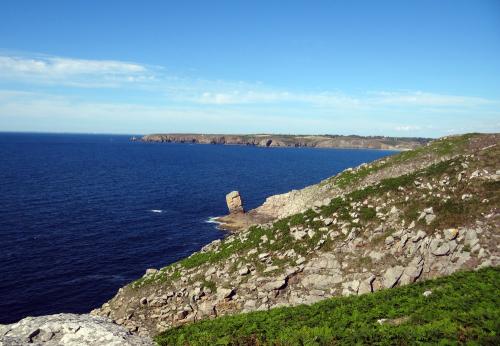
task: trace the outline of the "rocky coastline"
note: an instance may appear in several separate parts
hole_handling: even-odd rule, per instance
[[[222,316],[313,303],[333,297],[367,294],[451,274],[463,270],[473,270],[500,265],[500,190],[500,134],[472,134],[441,138],[418,148],[351,169],[306,188],[270,197],[259,207],[248,211],[244,209],[244,198],[236,190],[227,194],[228,215],[218,218],[222,228],[232,231],[223,239],[212,242],[187,258],[163,268],[149,268],[143,277],[120,289],[113,299],[83,317],[76,329],[95,330],[100,336],[87,344],[102,345],[123,340],[122,344],[152,344],[151,338],[174,327]],[[41,344],[58,344],[64,334],[58,334],[62,327],[47,327],[45,319],[49,316],[0,327],[0,344],[11,345],[29,344],[35,341]],[[65,317],[56,317],[61,325]],[[79,317],[67,316],[71,320]],[[101,327],[90,327],[96,323]]]
[[[418,149],[402,153],[351,169],[304,189],[269,197],[261,207],[245,212],[235,191],[228,196],[229,215],[218,219],[233,232],[222,240],[214,241],[189,257],[164,268],[148,270],[143,277],[120,290],[114,298],[91,313],[110,318],[139,335],[154,335],[173,327],[226,315],[313,303],[330,297],[364,294],[450,274],[456,271],[500,265],[500,252],[498,184],[500,177],[498,134],[490,135],[471,135],[443,138]]]
[[[259,134],[242,135],[228,134],[150,134],[139,139],[134,136],[131,140],[136,141],[160,143],[180,143],[203,144],[234,145],[239,145],[263,147],[299,147],[322,148],[376,149],[387,150],[409,150],[414,149],[429,142],[432,139],[426,138],[390,137],[378,136],[358,136],[352,135],[348,136],[334,135],[281,135]]]

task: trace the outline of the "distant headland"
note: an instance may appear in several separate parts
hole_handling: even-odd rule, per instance
[[[146,135],[141,138],[132,137],[132,140],[146,142],[179,143],[208,144],[239,145],[243,145],[263,147],[303,147],[326,148],[353,148],[395,150],[410,150],[425,144],[432,140],[428,138],[394,137],[377,136],[337,135],[290,135],[268,134],[251,134],[247,135],[227,134],[173,134],[154,134]]]

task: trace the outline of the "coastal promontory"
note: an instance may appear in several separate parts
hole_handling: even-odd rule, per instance
[[[178,143],[205,144],[242,145],[264,147],[302,147],[325,148],[355,148],[374,149],[397,150],[407,150],[414,149],[424,144],[428,143],[431,139],[425,138],[396,137],[374,136],[363,136],[351,135],[347,136],[337,135],[286,135],[264,134],[250,134],[246,135],[230,134],[173,134],[154,134],[146,135],[139,139],[134,137],[133,140],[139,140],[143,142]]]

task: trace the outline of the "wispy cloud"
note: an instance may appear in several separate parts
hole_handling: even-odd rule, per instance
[[[423,92],[419,91],[393,92],[369,92],[356,96],[335,92],[299,93],[284,91],[270,91],[266,92],[258,91],[233,91],[231,92],[219,93],[205,92],[195,101],[206,104],[218,104],[222,105],[229,104],[273,103],[276,102],[297,102],[308,103],[318,105],[337,105],[357,107],[381,105],[394,106],[419,106],[426,107],[431,106],[435,107],[460,106],[478,106],[492,104],[496,102],[485,98],[449,95],[445,94]]]
[[[485,98],[478,97],[460,96],[416,91],[394,92],[381,91],[375,92],[368,93],[373,96],[370,100],[374,103],[378,104],[391,105],[416,106],[432,106],[436,107],[441,106],[477,106],[495,103],[496,102]]]
[[[408,125],[399,125],[394,128],[394,130],[398,131],[402,131],[405,132],[421,130],[422,128],[422,126]]]
[[[328,110],[311,111],[309,107],[269,107],[255,108],[221,107],[217,104],[200,106],[195,105],[147,104],[129,102],[101,102],[76,96],[67,96],[44,93],[4,90],[0,90],[0,130],[37,131],[53,131],[57,129],[73,132],[98,132],[131,133],[174,132],[257,133],[269,132],[315,134],[353,134],[369,135],[420,136],[438,136],[451,133],[472,131],[485,132],[500,131],[500,124],[496,120],[500,115],[468,117],[456,120],[453,115],[436,118],[423,113],[409,114],[396,113],[391,117],[386,117],[386,111],[376,109],[369,113],[349,113],[347,117]],[[96,124],[106,124],[100,128],[96,128]]]
[[[358,107],[362,104],[357,98],[339,93],[328,92],[306,93],[301,93],[285,91],[257,91],[251,90],[243,91],[237,90],[229,92],[204,92],[198,97],[193,99],[194,102],[205,104],[221,105],[242,104],[258,104],[281,103],[302,103],[320,106]]]
[[[20,82],[66,85],[80,87],[116,87],[124,83],[128,83],[140,81],[145,81],[154,79],[154,74],[149,68],[141,64],[110,60],[96,60],[74,59],[59,57],[34,56],[32,57],[5,55],[0,55],[0,76],[5,80]]]
[[[478,107],[500,103],[485,98],[418,91],[368,91],[354,95],[336,91],[292,91],[254,83],[223,81],[214,81],[166,75],[164,67],[152,66],[131,62],[111,60],[94,60],[36,55],[29,56],[0,54],[0,77],[4,80],[20,83],[66,86],[80,88],[148,88],[151,92],[161,94],[172,101],[204,105],[226,106],[237,105],[249,106],[256,105],[289,104],[302,104],[306,106],[342,110],[366,110],[396,107],[432,107],[441,110],[452,107]]]

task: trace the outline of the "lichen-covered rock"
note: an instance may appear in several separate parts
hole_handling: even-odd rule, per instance
[[[0,345],[10,346],[31,345],[37,345],[94,346],[146,346],[153,345],[152,339],[146,337],[142,337],[132,334],[123,327],[111,322],[110,320],[102,317],[85,314],[57,314],[37,317],[27,317],[14,324],[4,325],[0,325]]]

